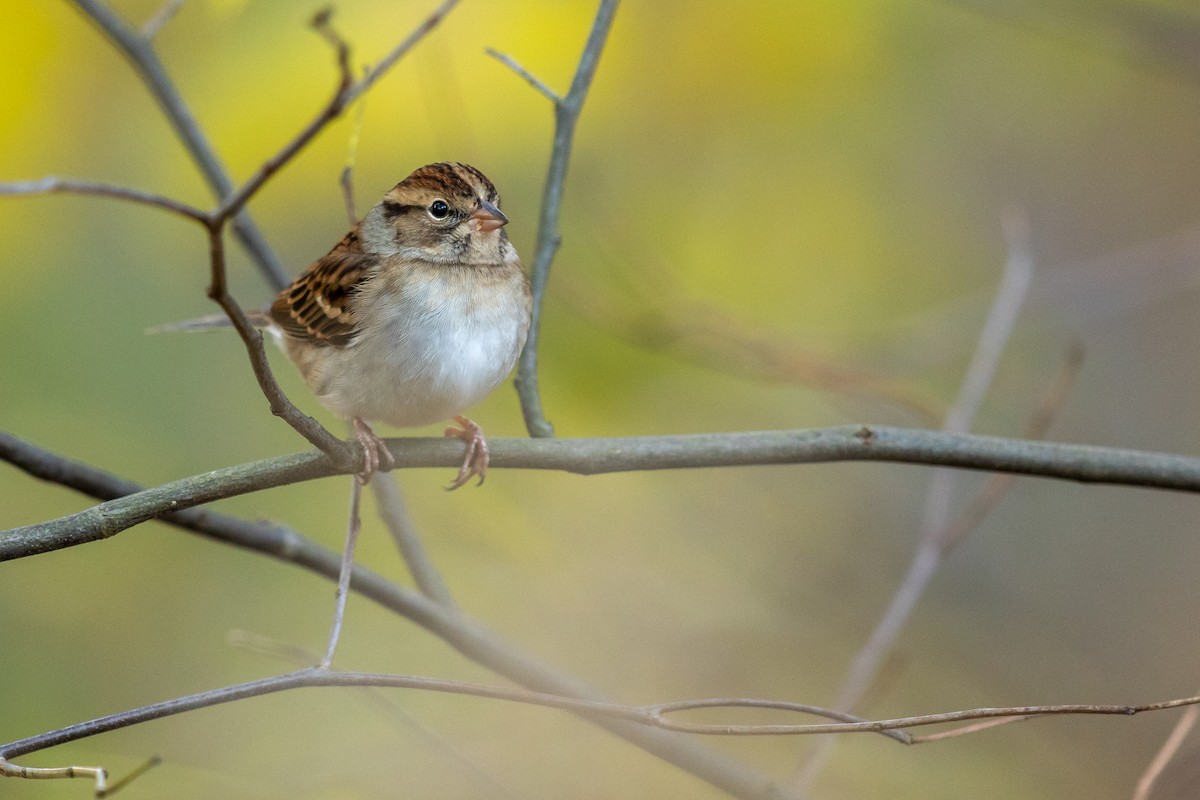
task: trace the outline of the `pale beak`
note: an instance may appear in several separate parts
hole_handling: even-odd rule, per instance
[[[470,216],[476,229],[482,232],[491,232],[497,230],[509,222],[507,218],[493,203],[480,199],[478,208]]]

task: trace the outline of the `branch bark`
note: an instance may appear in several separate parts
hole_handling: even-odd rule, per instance
[[[821,429],[602,439],[503,439],[490,442],[492,467],[559,470],[588,475],[616,472],[730,466],[800,464],[845,461],[879,461],[943,466],[1096,483],[1200,493],[1200,458],[1142,451],[890,427],[845,426]],[[208,502],[273,487],[362,470],[358,459],[340,466],[324,454],[310,451],[229,467],[143,490],[59,519],[13,529],[0,534],[0,562],[107,538],[139,523]],[[461,449],[454,441],[438,438],[401,438],[386,440],[399,468],[455,466],[461,459]],[[37,471],[52,455],[11,435],[0,431],[0,457],[39,477],[55,478]]]

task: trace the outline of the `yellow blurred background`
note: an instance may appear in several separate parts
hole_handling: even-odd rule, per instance
[[[863,422],[932,426],[954,394],[1006,256],[999,220],[1013,206],[1029,218],[1039,274],[977,430],[1016,436],[1076,340],[1087,349],[1082,373],[1052,428],[1052,439],[1188,453],[1199,451],[1200,68],[1184,56],[1200,39],[1200,18],[1191,2],[1053,3],[625,0],[581,120],[563,205],[563,240],[546,301],[541,362],[545,408],[561,436],[606,436],[804,427]],[[462,607],[517,644],[626,703],[744,695],[826,704],[907,567],[929,471],[913,466],[840,464],[583,477],[496,469],[485,487],[445,494],[448,469],[399,474],[417,526]],[[0,428],[45,447],[149,485],[303,448],[303,440],[268,412],[234,334],[145,337],[146,327],[208,313],[206,248],[200,228],[164,213],[100,198],[0,198]],[[947,561],[917,609],[870,716],[895,716],[981,706],[1066,702],[1135,703],[1191,694],[1200,683],[1198,501],[1162,492],[1025,480]],[[719,791],[563,713],[417,692],[388,695],[442,744],[347,690],[277,695],[143,725],[21,759],[25,765],[103,764],[118,775],[155,753],[166,762],[126,790],[126,798],[720,797]],[[3,742],[119,710],[292,668],[227,644],[227,631],[239,628],[318,650],[328,628],[333,586],[306,573],[150,522],[107,541],[2,565]],[[499,185],[516,247],[530,260],[553,122],[548,102],[483,51],[496,47],[565,93],[595,10],[591,2],[467,0],[366,97],[354,185],[360,210],[419,164],[454,159],[478,165]],[[143,87],[102,35],[67,3],[12,3],[0,35],[0,181],[64,174],[156,191],[205,208],[213,200]],[[909,750],[877,736],[843,739],[813,797],[1125,798],[1177,717],[1171,712],[1137,717],[1042,720]],[[235,179],[247,178],[324,104],[335,78],[329,49],[306,25],[317,4],[192,0],[158,36],[158,53]],[[275,249],[296,272],[327,251],[347,226],[337,181],[355,125],[350,112],[269,183],[249,207]],[[342,667],[504,683],[413,625],[352,597],[338,662]],[[342,477],[219,502],[219,511],[290,524],[331,549],[342,543],[348,480]],[[428,1],[345,0],[333,18],[360,64],[376,61],[434,5]],[[0,529],[85,509],[91,501],[0,465]],[[784,779],[814,746],[801,738],[704,741]],[[358,561],[403,584],[409,580],[369,501]],[[506,386],[470,414],[493,436],[524,436],[516,394]],[[266,303],[271,293],[243,253],[231,245],[231,284],[244,307]],[[0,798],[87,797],[85,786],[2,781]],[[284,358],[272,353],[282,383],[299,405],[339,432],[341,424],[317,406]],[[1196,773],[1194,743],[1164,780],[1164,797]],[[888,383],[850,392],[829,374],[866,373]],[[158,3],[129,1],[116,7],[139,24]],[[964,475],[955,503],[966,503],[983,478]]]

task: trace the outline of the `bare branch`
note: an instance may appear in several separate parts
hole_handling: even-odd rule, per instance
[[[399,586],[358,565],[352,571],[351,590],[418,624],[471,660],[526,687],[553,694],[603,700],[598,691],[526,653],[456,609]],[[167,515],[163,521],[212,539],[290,564],[335,581],[340,569],[340,556],[289,529],[266,523],[244,521],[204,509],[191,508]],[[734,759],[677,736],[614,720],[594,719],[596,724],[658,757],[740,798],[780,797],[768,779]],[[5,458],[35,476],[60,483],[99,498],[113,497],[140,491],[142,487],[94,468],[25,444],[0,432],[0,450]],[[431,440],[451,445],[446,455],[460,451],[448,441]],[[322,460],[318,454],[308,454],[311,459]]]
[[[408,516],[401,493],[393,477],[377,473],[371,483],[379,514],[389,531],[418,588],[428,597],[440,603],[454,606],[454,600],[445,581],[427,553]]]
[[[316,420],[300,411],[287,397],[273,375],[265,350],[262,335],[229,293],[227,287],[223,239],[218,222],[209,226],[211,284],[208,291],[208,296],[221,306],[245,345],[255,378],[268,402],[272,413],[282,419],[311,443],[342,466],[355,460],[355,449],[332,434]]]
[[[492,48],[486,48],[485,52],[506,66],[524,80],[532,87],[556,106],[563,102],[563,98],[555,92],[547,85],[510,56]]]
[[[824,429],[601,439],[504,439],[491,441],[492,467],[559,470],[590,475],[612,472],[733,466],[823,463],[839,461],[886,461],[1013,473],[1083,482],[1200,492],[1200,458],[1132,450],[887,427],[844,426]],[[197,505],[257,490],[362,470],[358,459],[340,466],[321,453],[310,451],[221,469],[158,486],[58,519],[0,533],[0,562],[105,538],[142,522]],[[461,447],[445,438],[398,438],[386,440],[399,468],[456,466],[461,460]],[[56,470],[37,471],[55,456],[0,431],[0,457],[40,477],[56,480]]]
[[[157,34],[175,15],[187,0],[166,0],[156,13],[144,23],[140,31],[141,36],[147,40],[153,40]]]
[[[201,130],[199,124],[178,92],[154,50],[152,41],[132,28],[101,0],[71,0],[100,29],[129,62],[165,115],[194,162],[200,169],[218,200],[226,197],[233,191],[233,185],[220,160]],[[239,213],[234,221],[235,233],[269,283],[281,289],[288,281],[287,272],[247,213]]]
[[[1186,709],[1138,782],[1132,800],[1148,800],[1155,784],[1162,772],[1175,756],[1186,738],[1195,726],[1200,713],[1200,706],[1193,705]]]
[[[543,192],[533,266],[530,276],[533,296],[532,319],[526,344],[519,361],[515,383],[520,400],[527,430],[534,437],[552,437],[555,431],[542,410],[538,383],[537,354],[542,305],[550,267],[560,243],[559,220],[563,189],[573,142],[574,130],[618,6],[618,0],[601,0],[599,7],[568,93],[560,98],[518,66],[517,73],[531,82],[543,95],[553,98],[556,124],[553,147]],[[495,55],[503,61],[507,58]]]
[[[359,80],[349,88],[346,99],[347,103],[352,102],[364,93],[440,23],[460,1],[458,0],[445,0],[386,55]]]
[[[48,194],[63,193],[109,197],[165,210],[202,223],[207,222],[207,213],[168,197],[135,189],[92,181],[47,176],[37,180],[31,181],[0,183],[0,195],[17,196],[35,196]]]
[[[264,162],[252,176],[235,191],[227,194],[218,208],[213,211],[211,218],[215,224],[238,213],[255,193],[280,169],[290,161],[333,120],[339,116],[346,106],[353,81],[349,65],[349,48],[328,23],[330,13],[328,9],[314,16],[312,25],[334,47],[339,73],[339,79],[332,96],[318,114],[283,148]]]
[[[749,698],[715,698],[636,706],[461,681],[395,674],[333,671],[320,668],[310,668],[155,703],[0,745],[0,757],[5,760],[122,728],[208,707],[292,689],[316,687],[379,687],[421,690],[512,702],[569,711],[588,718],[614,720],[680,733],[722,736],[807,735],[834,733],[877,733],[907,744],[915,740],[900,733],[900,729],[966,721],[1077,715],[1109,715],[1126,716],[1199,704],[1200,695],[1141,705],[1066,704],[973,709],[879,720],[862,720],[842,713],[804,704]],[[733,724],[676,722],[668,719],[668,714],[704,708],[765,708],[833,718],[840,721],[804,724]]]
[[[837,708],[847,710],[854,708],[867,690],[886,654],[892,647],[946,553],[942,534],[949,522],[950,501],[954,493],[956,473],[939,468],[933,472],[921,523],[922,539],[906,576],[881,620],[853,662],[835,704]],[[957,397],[947,414],[942,428],[946,433],[961,434],[968,431],[989,388],[1014,328],[1033,276],[1033,261],[1029,251],[1027,223],[1013,211],[1004,221],[1009,243],[1009,251],[1000,283]]]

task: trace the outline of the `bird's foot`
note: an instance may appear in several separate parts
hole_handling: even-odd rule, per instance
[[[456,489],[466,484],[473,476],[478,475],[479,479],[478,485],[482,485],[486,476],[489,460],[489,450],[481,427],[473,421],[461,415],[453,418],[461,428],[451,426],[445,429],[444,436],[462,439],[466,444],[464,459],[455,479],[450,486],[446,487],[448,491]]]
[[[376,472],[381,468],[388,471],[395,466],[395,459],[383,440],[375,434],[369,424],[360,418],[356,417],[352,421],[355,437],[363,449],[363,470],[356,475],[357,480],[364,485],[368,483]]]

